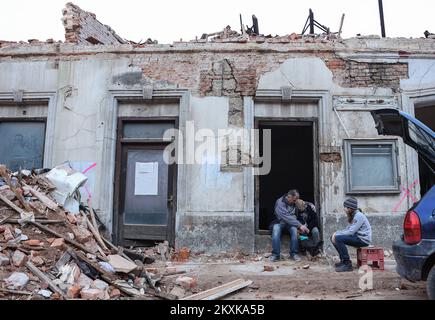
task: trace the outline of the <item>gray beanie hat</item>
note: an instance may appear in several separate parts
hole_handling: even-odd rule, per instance
[[[351,197],[347,198],[344,202],[344,207],[356,210],[358,208],[358,204],[357,199],[353,197]]]

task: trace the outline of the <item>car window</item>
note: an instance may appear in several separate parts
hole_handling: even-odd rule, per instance
[[[428,134],[420,128],[416,126],[413,122],[409,121],[408,122],[408,130],[410,139],[417,144],[422,148],[433,154],[435,151],[435,143],[433,138]]]

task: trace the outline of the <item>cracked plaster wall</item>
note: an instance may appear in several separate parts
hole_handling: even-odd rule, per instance
[[[345,82],[347,64],[334,54],[318,52],[314,54],[280,53],[260,54],[254,51],[240,56],[239,52],[213,53],[164,53],[120,55],[105,53],[57,58],[0,58],[0,93],[18,90],[33,91],[57,91],[55,137],[53,163],[68,161],[97,161],[96,177],[111,174],[107,169],[110,160],[102,157],[102,147],[110,144],[112,139],[107,128],[110,124],[110,113],[104,112],[109,105],[108,89],[140,88],[146,85],[152,85],[156,88],[188,88],[192,94],[190,118],[198,121],[202,127],[224,126],[243,127],[243,96],[254,96],[256,89],[278,89],[284,85],[300,89],[328,90],[330,100],[333,95],[381,96],[393,94],[393,88],[389,83],[386,87],[374,88],[370,86],[346,87]],[[243,216],[243,181],[239,172],[209,177],[213,171],[200,169],[190,171],[189,203],[194,214],[183,216],[178,222],[180,244],[199,246],[201,236],[212,230],[219,230],[218,235],[207,240],[207,245],[218,251],[236,247],[235,243],[240,242],[244,249],[253,249],[252,217]],[[331,139],[323,151],[338,154],[332,161],[321,161],[321,169],[324,174],[321,190],[326,200],[324,204],[326,235],[341,224],[341,200],[344,196],[342,139],[346,136],[332,109],[332,101],[328,100]],[[403,79],[404,73],[399,75],[402,88],[418,88],[435,87],[435,70],[432,59],[409,59],[409,79]],[[377,137],[366,112],[341,112],[345,126],[353,137]],[[375,216],[389,211],[387,203],[399,197],[360,196],[361,206],[369,212],[376,212]],[[106,187],[97,184],[94,197],[109,230],[112,219],[109,207]],[[124,108],[118,115],[145,115],[146,106]],[[226,202],[225,213],[219,216],[220,201],[224,197]],[[405,158],[400,158],[402,174],[406,174]],[[226,232],[216,228],[223,220]],[[399,208],[403,212],[408,207],[406,202]],[[214,192],[215,200],[207,198],[210,192]],[[354,123],[364,123],[369,125],[355,127]],[[231,240],[219,241],[222,236]],[[228,185],[231,192],[224,193]],[[233,230],[229,225],[240,226]],[[207,224],[202,220],[208,215]],[[396,232],[397,228],[388,237]]]

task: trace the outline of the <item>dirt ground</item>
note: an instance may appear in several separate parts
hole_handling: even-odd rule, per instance
[[[260,255],[228,258],[192,257],[187,263],[171,263],[179,270],[187,270],[186,276],[197,277],[199,291],[206,290],[240,278],[254,281],[251,286],[225,297],[229,300],[234,299],[272,300],[277,299],[309,299],[322,300],[337,299],[358,300],[362,299],[385,300],[426,300],[425,283],[412,283],[399,277],[395,270],[395,260],[385,260],[385,271],[373,269],[372,289],[362,291],[358,284],[365,281],[361,277],[368,274],[358,272],[355,259],[353,272],[338,273],[334,272],[333,259],[325,256],[319,258],[303,257],[301,263],[286,259],[273,263],[269,262],[266,255]],[[264,271],[264,265],[275,267],[273,271]],[[368,281],[364,282],[368,286]]]

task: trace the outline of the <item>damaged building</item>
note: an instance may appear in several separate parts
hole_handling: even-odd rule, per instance
[[[239,250],[249,252],[270,250],[269,224],[273,218],[274,201],[291,188],[299,189],[302,198],[316,204],[321,221],[321,232],[326,245],[331,234],[346,224],[342,203],[346,195],[354,195],[373,226],[373,244],[387,246],[400,236],[405,212],[427,187],[425,170],[414,151],[396,137],[378,136],[370,111],[379,108],[396,108],[411,114],[434,128],[435,106],[435,40],[430,38],[417,39],[364,37],[346,39],[295,35],[275,37],[235,32],[228,27],[213,37],[206,36],[190,41],[159,44],[154,41],[135,43],[125,40],[109,27],[98,21],[95,15],[69,3],[63,11],[65,41],[0,42],[0,162],[12,169],[52,168],[67,161],[76,169],[88,175],[86,190],[109,236],[118,244],[133,245],[148,241],[167,240],[177,247],[188,247],[195,251],[221,252]],[[260,136],[270,128],[271,171],[265,175],[253,175],[254,166],[236,144],[207,155],[202,163],[166,163],[163,158],[164,149],[174,140],[164,134],[167,129],[178,129],[186,140],[192,123],[195,130],[206,129],[214,133],[221,129],[259,129]],[[219,162],[235,149],[240,156],[228,162]],[[260,155],[266,153],[261,142],[253,146]],[[173,153],[188,154],[187,142],[184,148]],[[149,184],[142,185],[140,173],[147,177]]]

